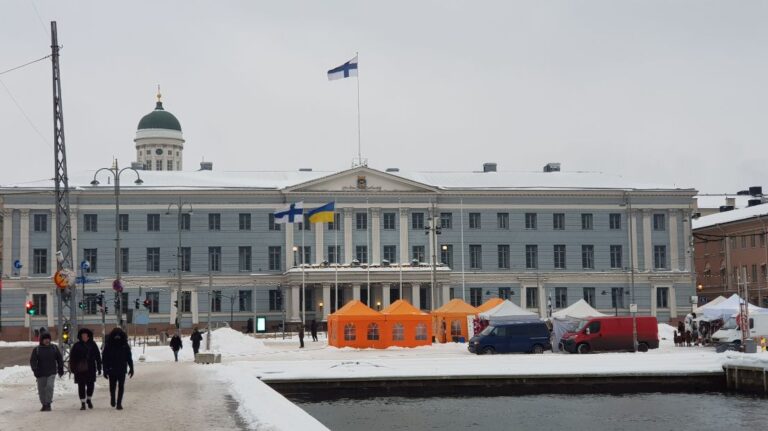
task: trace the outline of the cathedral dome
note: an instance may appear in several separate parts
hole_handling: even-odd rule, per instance
[[[181,127],[177,118],[169,112],[164,110],[162,103],[162,101],[158,100],[154,111],[142,117],[138,124],[137,130],[148,129],[160,129],[175,130],[181,132]]]

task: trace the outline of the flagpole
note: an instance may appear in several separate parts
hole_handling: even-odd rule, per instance
[[[367,265],[366,269],[367,281],[367,305],[370,307],[371,302],[372,290],[370,282],[370,271],[372,251],[370,245],[371,228],[370,217],[370,210],[369,205],[368,198],[366,198],[366,226],[367,236],[366,234],[367,246],[366,261]]]
[[[460,205],[461,239],[461,262],[462,267],[461,271],[462,281],[462,300],[466,301],[465,286],[465,264],[464,241],[464,218],[463,197],[460,201]]]
[[[306,321],[305,317],[306,311],[306,302],[305,279],[305,273],[304,266],[306,253],[305,252],[305,241],[304,236],[305,226],[303,218],[303,214],[302,216],[301,230],[302,234],[302,246],[300,260],[301,264],[302,284],[302,299],[301,303],[302,317],[302,326],[306,326]]]
[[[335,248],[334,252],[335,256],[335,296],[335,303],[333,307],[334,310],[338,308],[339,299],[338,284],[338,271],[340,259],[339,253],[338,238],[339,224],[336,216],[335,203],[334,205],[334,218],[335,240]]]
[[[358,166],[363,165],[361,153],[361,128],[360,123],[361,125],[360,114],[360,96],[359,73],[359,68],[358,68],[356,77],[357,79],[357,115],[358,137]],[[359,61],[358,52],[356,52],[356,57],[359,65]]]

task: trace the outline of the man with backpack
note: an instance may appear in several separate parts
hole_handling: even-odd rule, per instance
[[[30,359],[30,366],[37,380],[37,385],[39,398],[42,405],[41,411],[51,411],[51,404],[53,399],[55,379],[57,373],[61,378],[64,374],[63,365],[63,359],[58,347],[51,343],[51,337],[50,333],[46,332],[40,335],[39,345],[33,349]]]

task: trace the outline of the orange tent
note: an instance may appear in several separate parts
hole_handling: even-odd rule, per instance
[[[358,300],[353,300],[327,317],[329,345],[337,347],[376,348],[384,348],[388,346],[384,331],[385,324],[383,315],[367,306]]]
[[[418,309],[405,300],[398,300],[380,312],[385,316],[386,326],[386,340],[387,346],[413,347],[424,345],[431,345],[432,341],[432,317],[428,314]]]
[[[478,314],[478,310],[460,299],[454,299],[432,312],[433,322],[438,342],[444,343],[453,340],[453,337],[463,337],[466,341],[468,337],[467,316],[474,316]]]
[[[478,313],[480,313],[485,312],[503,303],[504,301],[503,299],[499,298],[491,298],[484,303],[477,307],[476,306]]]

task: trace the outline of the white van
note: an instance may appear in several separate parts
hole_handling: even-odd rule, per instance
[[[730,343],[741,343],[741,330],[737,323],[736,318],[732,317],[726,321],[724,326],[712,335],[712,340],[715,344]],[[768,313],[758,313],[749,315],[749,332],[750,336],[759,346],[760,337],[766,337],[768,340]]]

